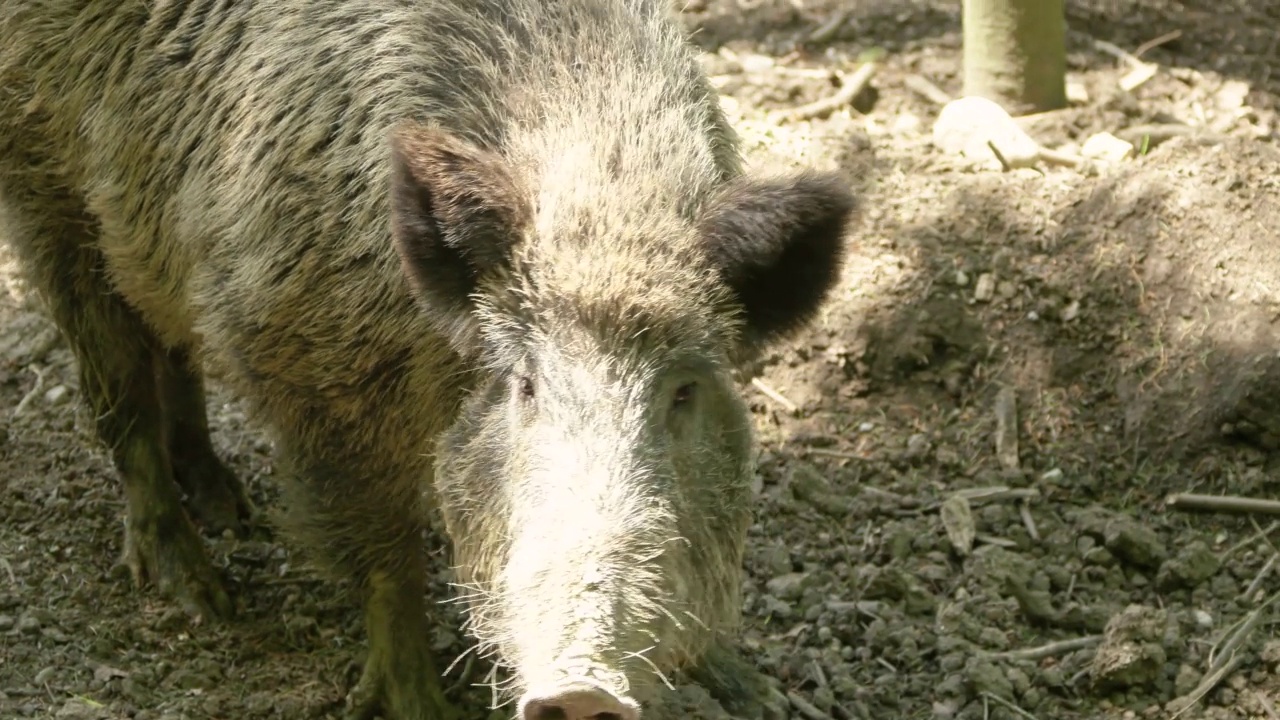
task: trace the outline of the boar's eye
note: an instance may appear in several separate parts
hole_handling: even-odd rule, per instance
[[[529,400],[533,399],[535,395],[535,390],[533,380],[527,376],[520,376],[517,381],[517,389],[519,394],[522,399]]]
[[[672,404],[675,408],[686,406],[692,400],[696,387],[696,383],[690,382],[678,387],[675,391],[672,398]]]

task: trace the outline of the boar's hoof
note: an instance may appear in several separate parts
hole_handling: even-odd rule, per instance
[[[122,561],[128,568],[135,584],[140,588],[150,583],[155,585],[163,596],[176,600],[187,614],[198,620],[226,619],[232,615],[232,604],[206,554],[194,527],[183,514],[177,526],[163,530],[158,524],[128,523],[126,527],[124,551]]]
[[[372,669],[367,660],[366,667],[360,680],[347,696],[344,720],[373,720],[378,717],[387,720],[460,720],[461,714],[457,709],[445,701],[434,676],[424,675],[418,684],[393,686],[387,674]]]
[[[526,694],[520,702],[519,720],[639,720],[638,706],[633,702],[619,698],[604,689],[588,683],[574,683],[561,685]]]
[[[255,524],[257,511],[247,496],[237,476],[216,457],[207,457],[203,462],[182,466],[175,464],[173,469],[181,487],[187,492],[187,509],[206,533],[217,536],[230,529],[237,538],[246,538],[249,533],[249,528]]]
[[[774,687],[768,677],[755,668],[737,648],[727,643],[719,643],[710,648],[697,667],[689,669],[689,678],[704,688],[732,717],[744,720],[779,720],[789,717],[790,703],[787,696]]]

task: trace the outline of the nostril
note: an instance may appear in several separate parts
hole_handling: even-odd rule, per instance
[[[568,720],[568,716],[564,709],[556,705],[545,704],[531,704],[526,713],[527,720]]]
[[[563,707],[555,705],[533,705],[528,709],[527,716],[530,720],[569,720],[568,714]],[[582,719],[583,720],[624,720],[621,714],[610,712],[601,712]]]
[[[582,683],[554,688],[547,692],[531,693],[521,702],[520,720],[639,720],[638,707],[629,700],[624,700],[598,687]]]

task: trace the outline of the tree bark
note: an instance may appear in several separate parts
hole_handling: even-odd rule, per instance
[[[964,95],[979,96],[995,101],[1012,114],[1052,110],[1066,106],[1065,79],[1065,19],[1064,0],[964,0],[963,35]]]

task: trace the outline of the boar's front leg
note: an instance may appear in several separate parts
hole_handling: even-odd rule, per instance
[[[246,525],[254,515],[254,510],[238,477],[222,462],[213,449],[209,432],[203,380],[195,361],[186,350],[170,349],[156,362],[161,401],[164,405],[169,453],[175,478],[187,496],[189,512],[209,531],[217,535],[229,529],[242,538],[247,534]]]
[[[753,666],[727,638],[722,638],[711,646],[694,667],[685,672],[689,678],[704,688],[731,716],[745,720],[777,720],[788,717],[789,702],[785,695],[770,685],[768,679]]]
[[[366,581],[365,619],[369,648],[361,680],[351,693],[348,718],[352,720],[368,720],[381,714],[389,720],[444,720],[455,716],[452,708],[445,700],[433,659],[430,655],[423,599],[422,568],[417,573],[398,571],[372,571]]]
[[[356,581],[363,598],[368,648],[362,676],[347,698],[347,720],[367,720],[380,716],[388,720],[447,720],[456,714],[445,698],[430,647],[431,640],[425,605],[426,553],[423,536],[426,525],[420,490],[430,482],[430,468],[424,464],[408,469],[389,459],[398,455],[386,449],[369,449],[378,444],[360,429],[331,419],[322,421],[318,412],[309,414],[304,427],[297,427],[284,442],[285,459],[294,466],[286,521],[307,545],[319,551],[331,570]]]

